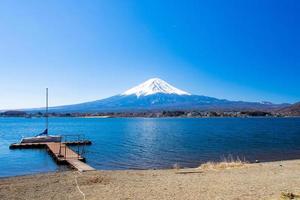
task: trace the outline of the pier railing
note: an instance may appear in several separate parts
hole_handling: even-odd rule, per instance
[[[76,152],[78,160],[80,157],[84,158],[85,150],[85,145],[89,143],[91,141],[86,140],[84,134],[68,134],[66,135],[62,135],[62,138],[60,144],[59,154],[63,156],[66,159],[70,158],[70,154],[68,153],[68,149],[70,149],[66,146],[73,146],[72,150]]]

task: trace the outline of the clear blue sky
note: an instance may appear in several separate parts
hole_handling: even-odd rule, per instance
[[[192,93],[233,100],[287,102],[296,102],[300,100],[300,1],[295,0],[281,1],[272,0],[224,1],[201,1],[119,0],[83,1],[51,0],[21,1],[1,0],[0,5],[0,109],[44,106],[44,87],[50,87],[50,105],[60,105],[95,100],[117,94],[152,77],[159,77],[179,88]]]

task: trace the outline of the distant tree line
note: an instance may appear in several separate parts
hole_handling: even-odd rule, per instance
[[[150,118],[173,117],[184,117],[189,118],[212,117],[255,117],[278,116],[283,116],[278,113],[274,113],[263,111],[184,111],[156,111],[134,112],[106,112],[84,113],[79,112],[69,113],[59,113],[51,112],[47,115],[50,117],[113,117],[144,117]],[[0,116],[5,117],[44,117],[46,113],[39,112],[31,113],[27,113],[23,111],[7,111],[0,113]]]

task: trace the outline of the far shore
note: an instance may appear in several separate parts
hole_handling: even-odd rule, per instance
[[[290,118],[300,118],[300,116],[219,116],[199,117],[195,117],[177,116],[173,116],[155,117],[135,116],[111,116],[108,115],[104,116],[49,116],[49,118],[101,118],[105,119],[108,118],[135,118],[140,119],[138,118],[145,119],[205,119],[230,118],[236,118],[245,119],[249,118],[256,119],[266,119],[271,118],[271,119]],[[44,117],[35,117],[37,116],[32,117],[14,116],[0,116],[0,118],[27,118],[31,119],[42,118]]]
[[[189,110],[190,111],[175,110],[169,111],[159,110],[161,111],[155,110],[146,110],[144,111],[133,111],[111,112],[66,112],[51,112],[46,115],[49,117],[65,117],[88,118],[133,118],[137,117],[142,118],[163,118],[167,117],[181,118],[213,118],[218,117],[222,118],[227,117],[231,118],[232,117],[242,118],[263,117],[290,117],[299,116],[299,113],[286,113],[266,111],[255,110],[251,110],[245,111],[247,110],[235,111],[196,111],[198,110],[193,111]],[[1,112],[0,110],[0,116],[5,117],[23,117],[27,118],[44,117],[46,116],[43,111],[35,112],[30,112],[11,110],[13,111],[9,111]]]
[[[4,178],[0,178],[0,199],[40,199],[44,200],[49,199],[86,199],[90,200],[103,199],[107,200],[144,199],[177,200],[187,199],[191,200],[195,199],[239,199],[243,200],[248,199],[300,199],[300,160],[275,161],[274,162],[230,165],[214,165],[210,164],[197,168],[188,168],[180,169],[177,165],[175,169],[155,170],[140,170],[96,171],[80,173],[75,171],[70,171]]]
[[[78,118],[112,118],[109,116],[78,116],[80,117],[75,117]]]

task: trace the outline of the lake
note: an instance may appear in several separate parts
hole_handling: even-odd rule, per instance
[[[87,163],[97,169],[111,170],[130,169],[150,169],[171,168],[176,163],[182,167],[196,167],[207,161],[217,161],[230,155],[252,162],[256,160],[267,161],[300,158],[300,118],[199,118],[192,119],[184,118],[92,118],[49,118],[49,134],[84,134],[87,139],[91,140],[93,144],[85,148],[85,155]],[[43,149],[32,149],[10,150],[9,145],[20,140],[22,136],[32,136],[42,132],[45,127],[45,120],[41,118],[0,118],[0,177],[30,174],[61,170],[66,170],[65,166],[57,166],[50,155]]]

